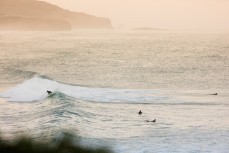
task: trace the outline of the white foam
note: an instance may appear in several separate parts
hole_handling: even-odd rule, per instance
[[[57,89],[58,84],[57,82],[46,79],[43,79],[39,77],[35,77],[31,79],[24,82],[23,83],[16,86],[7,91],[0,94],[1,97],[8,98],[9,101],[27,102],[32,101],[39,101],[43,100],[48,96],[46,92],[47,90],[51,90],[53,91]]]
[[[9,101],[27,102],[30,101],[40,101],[45,99],[49,95],[45,92],[48,90],[60,92],[72,97],[83,100],[97,102],[138,102],[140,103],[153,102],[156,100],[165,99],[166,97],[158,95],[158,94],[159,93],[154,90],[140,90],[122,89],[100,88],[95,88],[76,86],[63,84],[58,82],[43,78],[39,77],[35,77],[31,79],[24,82],[1,94],[0,95],[2,97],[8,98]]]

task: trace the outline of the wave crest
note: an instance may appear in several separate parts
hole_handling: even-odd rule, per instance
[[[10,101],[25,102],[37,101],[41,101],[45,99],[49,96],[45,91],[50,90],[53,92],[59,92],[71,97],[82,100],[96,102],[109,102],[144,103],[150,103],[156,100],[160,100],[167,99],[167,97],[161,95],[157,91],[153,90],[145,90],[123,89],[101,88],[94,88],[78,86],[71,85],[60,83],[42,76],[36,76],[12,88],[7,91],[0,94],[0,96],[6,98]]]

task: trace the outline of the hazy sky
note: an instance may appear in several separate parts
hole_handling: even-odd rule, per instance
[[[125,28],[131,28],[136,27],[147,26],[157,28],[182,29],[204,29],[208,30],[213,29],[225,29],[229,30],[229,0],[43,0],[57,5],[69,10],[88,13],[97,16],[106,17],[111,19],[113,26],[117,27],[122,24]]]

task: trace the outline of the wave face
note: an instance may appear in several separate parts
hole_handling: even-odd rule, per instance
[[[23,83],[16,86],[5,92],[1,94],[0,95],[1,97],[8,98],[9,101],[25,102],[34,101],[39,101],[44,100],[48,96],[46,92],[48,89],[53,91],[57,89],[58,85],[58,83],[57,82],[46,79],[44,79],[40,77],[35,77],[31,79],[23,82]]]
[[[122,89],[100,88],[93,88],[78,86],[70,85],[57,82],[44,77],[39,76],[35,76],[35,77],[28,80],[16,86],[4,93],[0,94],[1,97],[8,98],[9,101],[25,102],[38,101],[42,101],[48,97],[47,90],[51,90],[53,93],[58,92],[62,93],[66,95],[78,99],[93,102],[109,102],[114,103],[112,102],[123,103],[152,103],[156,101],[162,101],[168,98],[168,97],[162,95],[155,90],[144,90]]]

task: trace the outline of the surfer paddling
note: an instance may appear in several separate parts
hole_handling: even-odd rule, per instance
[[[52,91],[47,90],[47,92],[50,96],[52,93]]]
[[[148,122],[156,122],[156,119],[155,119],[151,121],[147,120],[145,121]]]

